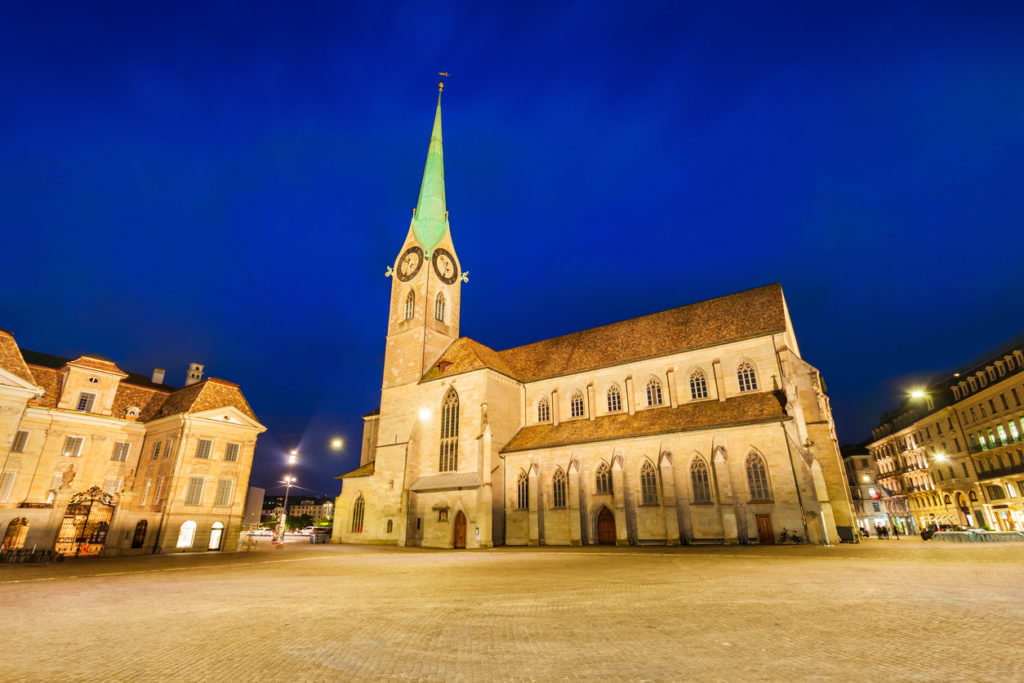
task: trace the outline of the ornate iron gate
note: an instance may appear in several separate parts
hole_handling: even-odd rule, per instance
[[[70,499],[55,548],[56,553],[69,557],[94,556],[99,554],[105,544],[110,522],[116,502],[115,497],[94,486],[86,491],[76,494]]]

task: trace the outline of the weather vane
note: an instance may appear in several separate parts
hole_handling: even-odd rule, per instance
[[[439,72],[438,75],[446,78],[449,77],[449,73],[445,72]],[[444,83],[445,82],[439,82],[439,92],[443,92]]]

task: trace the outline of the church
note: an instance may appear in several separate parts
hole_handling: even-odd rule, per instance
[[[450,229],[445,197],[440,94],[418,200],[407,235],[387,273],[392,282],[380,407],[365,416],[360,467],[339,477],[343,485],[335,507],[334,542],[454,548],[487,548],[495,546],[777,543],[785,529],[787,539],[820,544],[836,543],[855,525],[845,475],[823,377],[801,355],[781,285],[773,284],[501,351],[459,334],[461,285],[465,280]]]

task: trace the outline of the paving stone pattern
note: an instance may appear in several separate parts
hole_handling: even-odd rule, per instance
[[[452,551],[299,544],[238,554],[173,555],[83,560],[50,566],[0,565],[0,599],[8,624],[0,681],[199,680],[204,681],[383,680],[942,680],[1007,681],[1024,677],[1018,624],[1024,623],[1024,544],[944,545],[906,539],[836,547],[549,548]]]

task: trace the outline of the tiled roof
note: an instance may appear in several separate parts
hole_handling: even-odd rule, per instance
[[[479,473],[475,472],[460,473],[456,472],[448,472],[439,474],[419,477],[410,487],[410,491],[417,492],[470,489],[480,487],[482,483]]]
[[[358,477],[369,476],[374,474],[374,462],[372,461],[364,465],[363,465],[356,469],[341,475],[335,477],[335,479],[351,478]]]
[[[461,338],[452,343],[437,362],[423,376],[423,382],[487,367],[524,382],[593,370],[784,331],[786,327],[784,303],[781,285],[777,283],[660,312],[497,352],[468,338]]]
[[[34,383],[34,378],[26,364],[12,335],[6,331],[0,330],[0,367],[23,380]]]
[[[681,404],[677,408],[665,407],[644,409],[632,415],[621,413],[588,419],[575,419],[554,425],[549,423],[521,428],[501,452],[530,450],[624,438],[683,432],[704,429],[774,421],[786,418],[783,401],[775,392],[757,392],[736,396],[725,401],[711,400]]]

